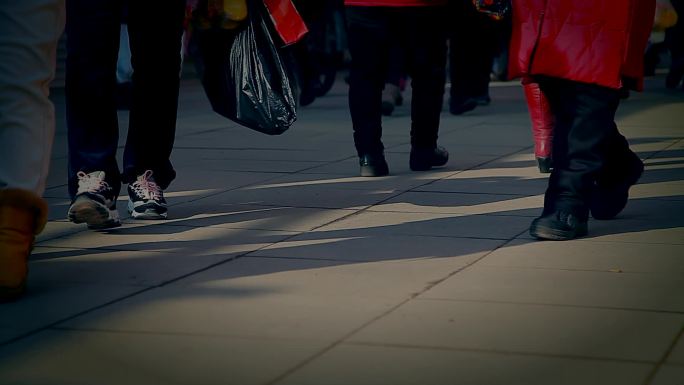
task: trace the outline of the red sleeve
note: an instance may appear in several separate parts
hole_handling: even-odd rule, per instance
[[[426,6],[442,6],[447,4],[447,0],[345,0],[345,6],[373,6],[396,7]]]

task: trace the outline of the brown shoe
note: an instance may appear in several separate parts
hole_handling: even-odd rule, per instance
[[[28,267],[28,257],[33,247],[35,237],[44,227],[47,220],[47,205],[44,200],[31,191],[18,189],[0,189],[0,302],[6,302],[18,298],[25,290]]]

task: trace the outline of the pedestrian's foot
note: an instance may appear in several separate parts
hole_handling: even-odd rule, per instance
[[[382,95],[382,114],[386,116],[390,116],[394,110],[395,106],[399,106],[403,104],[403,98],[399,86],[390,83],[386,83]]]
[[[684,75],[684,64],[680,59],[680,63],[672,65],[667,75],[665,84],[668,89],[674,89],[678,87],[681,82]]]
[[[138,176],[136,181],[128,185],[129,202],[128,203],[128,211],[134,219],[167,219],[167,204],[164,198],[162,189],[158,186],[153,177],[153,172],[147,169],[142,175]]]
[[[551,172],[553,168],[552,162],[552,158],[550,157],[536,157],[537,162],[540,173],[551,173]]]
[[[105,180],[105,172],[101,171],[95,171],[87,174],[80,170],[77,175],[78,177],[78,189],[76,195],[69,208],[68,213],[68,219],[74,223],[86,223],[91,230],[104,229],[116,227],[121,225],[116,205],[117,195]]]
[[[602,180],[597,180],[592,191],[590,206],[590,210],[593,218],[601,220],[611,219],[618,215],[626,206],[628,199],[628,193],[629,189],[632,185],[636,184],[643,172],[644,168],[643,162],[636,154],[632,153],[629,160],[621,167],[625,167],[626,174],[617,180],[606,180],[616,175],[608,175]]]
[[[535,219],[532,223],[529,230],[530,235],[538,239],[555,240],[568,240],[587,235],[588,230],[587,217],[581,217],[569,210],[561,210],[563,209],[544,214],[540,217]]]
[[[361,176],[368,177],[376,177],[385,176],[389,174],[388,165],[386,161],[383,153],[379,153],[375,154],[365,154],[360,156],[359,160],[360,168],[360,172]]]
[[[478,106],[486,106],[490,104],[491,103],[491,99],[489,95],[487,94],[485,94],[474,98]]]
[[[460,115],[464,113],[475,109],[478,105],[477,100],[470,98],[463,100],[458,100],[451,98],[449,102],[449,109],[451,114],[456,115]]]
[[[410,155],[410,168],[414,171],[425,171],[435,167],[443,166],[448,162],[449,156],[447,150],[440,146],[437,146],[433,148],[426,148],[412,147]]]

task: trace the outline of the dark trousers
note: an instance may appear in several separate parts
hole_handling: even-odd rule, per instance
[[[164,189],[174,179],[175,173],[169,159],[174,141],[179,87],[180,57],[184,0],[160,1],[131,1],[128,5],[128,26],[134,75],[128,134],[124,151],[123,174],[120,174],[116,159],[119,138],[116,102],[116,68],[123,0],[68,0],[67,5],[67,46],[66,101],[69,153],[69,190],[72,197],[77,193],[77,172],[105,171],[107,181],[118,193],[121,183],[129,183],[146,170],[152,170],[157,183]]]
[[[673,27],[666,29],[666,35],[665,42],[671,53],[673,61],[684,59],[684,20],[681,19],[684,17],[684,0],[671,0],[671,3],[676,12],[679,17],[677,23]]]
[[[466,99],[488,96],[490,79],[494,58],[499,44],[498,39],[505,22],[498,22],[491,19],[486,15],[477,11],[470,0],[452,0],[449,5],[450,9],[449,13],[451,18],[449,36],[449,64],[451,88],[450,93],[453,103],[462,104]]]
[[[349,102],[356,148],[359,155],[383,152],[381,118],[381,103],[382,91],[387,74],[388,54],[394,39],[406,49],[407,69],[412,79],[411,132],[411,142],[414,147],[432,147],[436,146],[444,90],[446,55],[445,12],[443,7],[347,7],[348,37],[352,60],[350,80]]]
[[[587,216],[591,189],[596,179],[620,178],[625,172],[624,167],[632,153],[625,138],[618,131],[614,119],[620,100],[619,91],[604,87],[560,79],[544,77],[535,77],[548,99],[555,119],[553,150],[554,168],[550,178],[545,197],[544,210],[546,214],[557,209],[567,209],[581,216]]]

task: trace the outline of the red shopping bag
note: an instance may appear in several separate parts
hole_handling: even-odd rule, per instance
[[[290,45],[295,43],[301,39],[308,31],[304,22],[291,0],[263,0],[265,6],[274,25],[275,29],[285,45]]]

